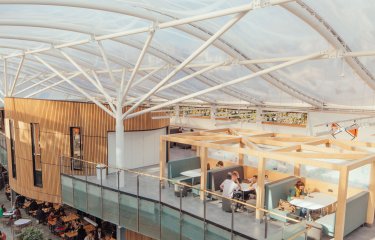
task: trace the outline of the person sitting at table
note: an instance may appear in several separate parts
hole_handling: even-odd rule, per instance
[[[6,236],[5,232],[0,231],[0,236],[1,240],[6,240]]]
[[[40,224],[44,223],[46,219],[45,218],[45,214],[42,208],[42,206],[39,206],[38,210],[36,212],[36,219],[38,220],[39,224]]]
[[[238,191],[241,189],[240,183],[239,183],[237,174],[233,172],[232,174],[228,173],[227,179],[223,181],[223,182],[220,186],[220,187],[222,190],[223,191],[222,196],[227,198],[240,199],[242,198],[242,193]],[[239,208],[239,204],[236,204],[235,212]],[[229,179],[229,176],[231,176],[231,179]]]
[[[51,211],[47,218],[47,221],[53,221],[56,217],[53,211]]]
[[[22,218],[21,212],[19,208],[20,207],[16,207],[16,209],[15,209],[13,214],[15,219],[17,220],[21,218]]]
[[[215,166],[217,168],[223,168],[224,166],[224,165],[223,161],[218,161]]]
[[[3,213],[7,211],[7,210],[4,206],[4,204],[1,205],[1,211],[2,209]]]
[[[225,184],[228,182],[231,182],[232,177],[232,173],[230,172],[228,172],[225,180],[221,183],[220,188],[221,192],[223,192]]]
[[[85,230],[83,226],[84,225],[80,225],[77,232],[77,239],[85,239],[86,235],[87,235]]]
[[[100,227],[96,230],[98,231],[95,231],[95,240],[102,240],[104,237],[104,235]]]
[[[92,232],[87,233],[89,234],[83,239],[86,240],[95,240]]]
[[[5,188],[5,194],[8,201],[11,201],[10,194],[11,196],[11,190],[9,184],[7,184]]]
[[[292,200],[296,198],[301,198],[303,199],[305,195],[306,197],[305,188],[305,184],[301,181],[300,180],[296,182],[295,186],[294,186],[289,190],[288,201]],[[302,208],[300,213],[300,217],[306,217],[307,209],[303,208]]]
[[[233,171],[232,174],[233,176],[233,173],[236,177],[236,181],[239,183],[237,184],[240,184],[242,183],[242,179],[240,177],[240,173],[239,175],[238,171]]]
[[[30,213],[30,211],[36,211],[38,209],[38,205],[36,201],[34,200],[32,200],[30,204],[28,209]]]

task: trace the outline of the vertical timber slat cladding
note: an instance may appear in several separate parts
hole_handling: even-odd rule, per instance
[[[126,229],[125,234],[125,239],[130,240],[153,240],[153,239],[136,232]]]
[[[15,180],[10,173],[10,186],[17,192],[28,197],[44,201],[55,202],[60,202],[60,156],[70,156],[70,127],[80,127],[82,140],[82,151],[83,159],[91,162],[107,164],[108,153],[107,144],[108,140],[107,135],[109,131],[115,131],[115,119],[110,116],[96,105],[92,103],[87,103],[79,102],[13,98],[5,98],[5,117],[7,141],[7,148],[10,149],[10,141],[8,127],[8,120],[12,119],[14,123],[15,149],[15,156],[17,176]],[[42,165],[42,175],[43,187],[38,187],[34,186],[30,123],[39,123],[40,129],[40,141]],[[169,119],[152,119],[152,116],[162,116],[163,114],[148,113],[134,118],[125,120],[124,125],[125,131],[135,131],[150,130],[162,128],[169,126]],[[95,169],[92,167],[89,174],[95,174]],[[10,151],[8,151],[8,162],[11,158]],[[9,162],[9,171],[11,174],[12,166]],[[124,107],[122,111],[126,111],[130,107]],[[138,108],[138,112],[144,108]]]

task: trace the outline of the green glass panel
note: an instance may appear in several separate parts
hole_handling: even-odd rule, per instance
[[[117,191],[105,189],[103,189],[103,219],[112,223],[118,224],[119,222],[119,203],[118,199],[119,197]]]
[[[88,183],[87,186],[88,208],[87,211],[90,214],[97,217],[102,218],[102,207],[101,202],[102,204],[101,192],[101,188],[99,187]]]
[[[186,214],[184,214],[182,220],[182,236],[186,239],[204,239],[204,222],[201,220]]]
[[[124,194],[120,194],[120,205],[119,203],[120,209],[120,225],[128,229],[133,231],[137,231],[137,211],[138,207],[137,198],[135,197]]]
[[[86,184],[85,182],[74,179],[73,181],[74,197],[74,207],[82,211],[87,211],[87,199],[86,188]]]
[[[208,240],[226,240],[231,239],[231,233],[226,230],[223,229],[211,224],[207,224],[206,236],[205,239]]]
[[[180,215],[179,211],[173,209],[165,206],[163,206],[162,209],[162,216],[161,224],[162,222],[162,227],[161,231],[162,231],[161,235],[163,240],[174,240],[179,239],[180,233]]]
[[[158,239],[160,235],[160,222],[159,207],[159,203],[157,203],[145,200],[140,200],[140,227],[139,229],[141,233],[147,236]]]
[[[62,194],[62,202],[65,204],[72,206],[74,206],[73,199],[73,182],[72,178],[64,176],[61,176]]]

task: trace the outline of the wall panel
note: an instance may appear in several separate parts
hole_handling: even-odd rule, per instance
[[[115,130],[115,120],[105,112],[94,104],[78,102],[11,98],[5,98],[5,119],[14,119],[15,145],[17,170],[17,179],[13,179],[10,173],[10,185],[15,191],[28,197],[40,200],[54,202],[60,202],[60,181],[59,172],[60,156],[70,156],[70,127],[81,127],[83,159],[88,161],[107,164],[108,154],[108,142],[107,133]],[[32,157],[30,123],[39,123],[40,127],[40,139],[42,166],[43,184],[42,188],[33,186],[33,178]],[[124,125],[125,131],[139,131],[157,129],[169,126],[169,119],[161,119],[153,120],[151,116],[160,116],[160,113],[149,113],[135,118],[125,120]],[[8,150],[10,148],[8,127],[6,127],[7,143]],[[8,161],[10,161],[10,151],[8,151]],[[9,171],[11,174],[11,164],[9,163]],[[123,109],[124,113],[128,108]],[[137,111],[144,109],[140,108]]]

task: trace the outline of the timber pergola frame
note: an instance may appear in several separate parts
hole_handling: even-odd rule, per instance
[[[264,207],[264,198],[265,168],[267,159],[281,161],[289,164],[294,165],[294,176],[300,176],[300,171],[301,165],[307,165],[332,170],[338,171],[339,175],[335,229],[335,239],[343,239],[348,188],[349,173],[353,170],[368,164],[371,166],[370,176],[375,176],[375,153],[368,150],[370,148],[375,148],[375,143],[354,141],[349,141],[298,135],[266,132],[246,129],[228,128],[219,129],[195,132],[182,133],[162,136],[160,140],[160,177],[162,180],[165,176],[165,168],[166,160],[167,142],[173,142],[192,145],[197,147],[197,155],[200,156],[202,173],[207,173],[208,149],[214,149],[238,154],[238,165],[244,165],[244,155],[255,156],[258,160],[258,183],[256,207],[258,209]],[[370,224],[374,223],[375,200],[375,179],[370,177],[369,187],[368,192],[370,197],[367,212],[367,219],[366,223]],[[206,174],[202,174],[200,188],[205,191],[206,181]],[[260,211],[256,211],[256,218],[261,220],[262,216]],[[205,196],[201,193],[201,200]]]

